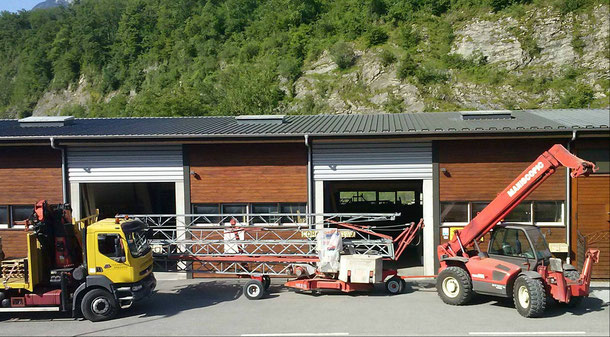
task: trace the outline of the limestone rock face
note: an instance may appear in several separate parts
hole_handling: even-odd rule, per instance
[[[32,116],[39,116],[48,115],[51,110],[55,115],[59,115],[62,109],[74,105],[86,106],[91,100],[91,95],[87,89],[88,85],[86,78],[81,76],[77,85],[71,85],[66,89],[58,91],[52,91],[46,92],[43,96],[37,103],[33,111]]]
[[[514,69],[522,65],[528,61],[529,57],[525,51],[521,48],[521,43],[514,34],[510,32],[510,27],[514,27],[518,25],[517,21],[511,18],[504,18],[494,22],[476,19],[455,32],[456,38],[453,46],[451,52],[462,56],[466,58],[473,58],[479,56],[483,56],[490,63],[498,64],[508,69]]]
[[[303,71],[303,75],[294,83],[294,96],[296,103],[291,109],[296,111],[303,107],[304,101],[309,100],[325,112],[336,113],[377,113],[386,111],[386,105],[393,100],[400,103],[401,111],[409,112],[424,111],[424,104],[417,87],[412,84],[404,83],[397,78],[395,65],[383,66],[379,55],[382,50],[355,50],[356,60],[355,64],[347,70],[339,71],[337,66],[332,60],[328,52],[323,52],[319,58]]]

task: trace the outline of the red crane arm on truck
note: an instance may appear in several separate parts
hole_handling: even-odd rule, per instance
[[[571,176],[575,178],[598,170],[592,162],[580,159],[572,154],[560,144],[556,144],[541,155],[511,183],[486,207],[460,231],[456,232],[452,240],[444,244],[438,246],[438,257],[454,257],[459,255],[466,256],[465,248],[470,246],[487,233],[500,221],[504,218],[560,167],[564,166],[572,169]]]

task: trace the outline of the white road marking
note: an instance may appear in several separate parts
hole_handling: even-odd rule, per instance
[[[517,335],[524,336],[535,335],[566,336],[580,335],[584,335],[587,333],[583,331],[534,331],[532,332],[469,332],[469,335],[494,335],[499,336],[497,335],[505,336],[503,335],[512,336]]]
[[[241,336],[255,337],[262,336],[347,336],[350,334],[346,332],[331,332],[329,333],[275,333],[253,334],[241,334]]]

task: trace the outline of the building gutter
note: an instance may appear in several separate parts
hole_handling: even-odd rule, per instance
[[[572,249],[571,234],[571,221],[572,223],[571,214],[572,214],[571,209],[572,205],[571,200],[571,183],[570,168],[566,168],[566,208],[565,212],[566,220],[566,240],[568,248],[566,263],[570,264],[571,257],[570,257]],[[577,136],[577,130],[573,130],[571,139],[567,142],[567,149],[571,154],[572,150],[572,143],[576,140]]]
[[[313,200],[312,189],[313,191],[312,185],[313,181],[312,180],[313,173],[312,172],[312,151],[309,136],[308,134],[304,134],[304,143],[307,148],[307,204],[306,213],[312,213]]]
[[[67,161],[65,148],[62,145],[61,147],[56,145],[54,137],[50,137],[50,144],[52,149],[58,150],[61,152],[62,164],[62,189],[63,203],[68,203],[69,201],[67,190],[68,190],[67,185],[67,176],[66,172],[67,168]]]

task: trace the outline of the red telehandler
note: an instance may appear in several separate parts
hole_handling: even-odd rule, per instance
[[[474,293],[504,297],[508,298],[512,296],[517,310],[523,317],[540,317],[545,310],[548,299],[552,298],[561,303],[575,304],[584,297],[588,296],[592,269],[592,264],[598,262],[599,250],[588,249],[581,274],[572,265],[562,263],[561,259],[552,257],[546,241],[539,228],[532,225],[510,224],[500,223],[507,215],[561,166],[572,169],[571,177],[585,176],[597,170],[594,164],[574,156],[561,145],[557,143],[540,156],[505,189],[464,228],[455,232],[451,241],[438,246],[437,250],[440,266],[437,282],[437,292],[444,302],[453,305],[462,305],[468,303]],[[492,232],[487,252],[481,252],[477,242],[490,231]]]

